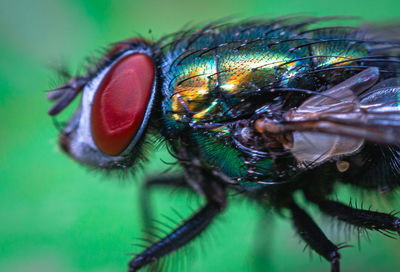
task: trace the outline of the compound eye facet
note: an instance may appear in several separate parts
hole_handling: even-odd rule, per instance
[[[94,97],[91,112],[91,129],[93,138],[96,145],[103,153],[113,156],[117,155],[124,151],[135,137],[144,121],[147,107],[149,103],[152,92],[155,74],[153,61],[148,55],[140,53],[134,53],[124,56],[118,60],[105,75]]]

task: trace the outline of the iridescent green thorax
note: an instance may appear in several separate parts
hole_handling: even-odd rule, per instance
[[[272,159],[268,157],[262,148],[257,149],[256,142],[248,150],[246,133],[253,133],[251,121],[244,124],[239,120],[250,120],[259,111],[264,111],[278,104],[296,107],[308,95],[304,93],[293,96],[281,94],[285,89],[293,88],[317,91],[347,77],[351,72],[334,70],[330,72],[330,67],[348,66],[353,64],[368,53],[363,44],[353,42],[345,38],[351,34],[343,32],[321,31],[304,32],[289,26],[282,26],[275,24],[243,24],[239,26],[212,27],[181,36],[172,45],[164,47],[162,58],[163,90],[163,115],[167,137],[176,137],[176,142],[185,139],[193,144],[189,149],[210,169],[216,169],[234,180],[248,182],[255,181],[259,182],[266,181],[277,173]],[[256,154],[253,150],[258,150],[261,154]],[[248,138],[256,139],[255,134]]]

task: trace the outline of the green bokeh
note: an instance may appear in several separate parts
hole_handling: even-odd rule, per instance
[[[82,59],[103,46],[137,34],[153,39],[177,30],[189,22],[197,23],[232,15],[243,18],[260,15],[276,16],[293,13],[305,13],[313,15],[356,15],[371,20],[386,20],[400,15],[400,4],[398,0],[277,1],[255,0],[242,1],[232,0],[217,1],[207,0],[193,2],[185,1],[138,1],[24,0],[14,1],[0,0],[0,271],[58,271],[84,271],[89,272],[124,271],[135,239],[143,236],[139,218],[138,184],[129,180],[112,179],[86,170],[59,152],[56,146],[56,130],[45,113],[50,105],[45,99],[45,91],[59,83],[55,74],[48,68],[59,62],[66,62],[73,72],[82,65]],[[242,199],[232,198],[228,209],[204,236],[188,249],[190,262],[184,271],[328,271],[328,264],[317,257],[309,258],[287,220],[277,216],[270,216],[260,232],[257,227],[262,212]],[[400,244],[396,241],[372,233],[370,243],[363,238],[361,251],[356,248],[342,250],[344,271],[400,271]],[[198,206],[198,199],[185,194],[168,191],[153,193],[157,216],[164,214],[174,216],[173,207],[185,216]],[[163,151],[159,151],[144,172],[155,173],[166,168],[160,160],[173,160]],[[356,236],[350,240],[340,231],[329,231],[330,220],[317,220],[335,241],[345,241],[357,245]]]

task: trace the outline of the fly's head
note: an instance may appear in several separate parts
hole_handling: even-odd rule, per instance
[[[143,143],[156,95],[156,67],[154,63],[152,46],[146,41],[138,39],[133,39],[115,45],[107,52],[95,69],[86,76],[72,78],[66,83],[51,91],[47,95],[48,99],[56,102],[49,110],[50,116],[55,116],[70,104],[78,94],[83,93],[79,106],[70,118],[60,133],[59,142],[62,149],[74,159],[84,164],[99,168],[124,168],[131,167],[139,156],[139,150]]]

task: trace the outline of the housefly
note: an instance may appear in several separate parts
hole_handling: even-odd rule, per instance
[[[364,25],[353,27],[319,25],[335,18],[286,17],[273,20],[256,20],[237,23],[215,23],[183,30],[153,42],[140,38],[134,38],[115,43],[86,74],[74,77],[64,84],[48,93],[48,98],[55,103],[48,112],[52,117],[62,111],[81,93],[80,105],[60,133],[59,142],[63,151],[82,164],[111,171],[134,169],[145,160],[143,149],[152,144],[152,134],[162,138],[179,165],[183,168],[183,175],[174,177],[162,177],[148,181],[148,185],[187,186],[205,198],[206,204],[176,228],[134,257],[129,263],[129,271],[136,271],[179,249],[200,234],[227,206],[227,190],[235,190],[263,205],[288,212],[296,230],[308,246],[329,262],[333,272],[339,271],[340,253],[341,246],[331,242],[306,211],[297,204],[293,196],[295,192],[301,192],[307,201],[317,206],[322,213],[362,229],[376,230],[387,235],[400,234],[400,220],[395,213],[384,213],[353,207],[332,199],[332,192],[339,184],[350,184],[356,187],[388,193],[399,186],[400,170],[400,27]]]

